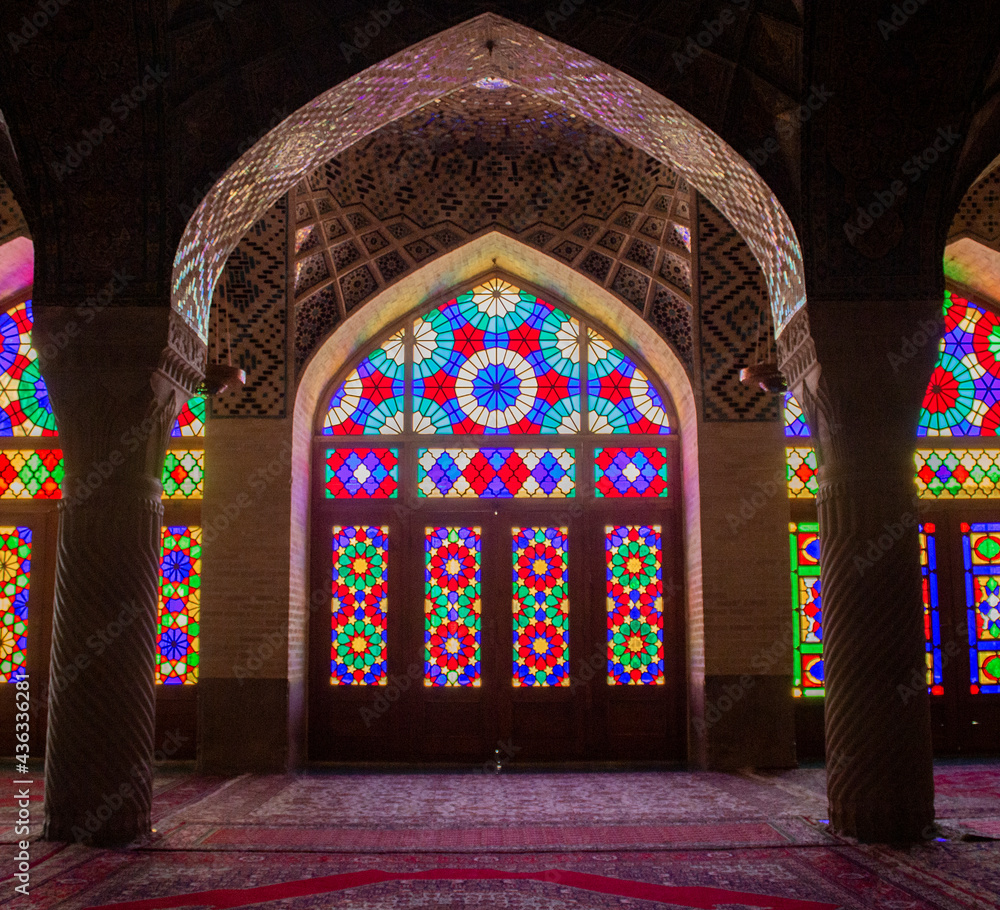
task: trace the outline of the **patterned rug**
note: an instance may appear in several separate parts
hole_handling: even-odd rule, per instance
[[[906,850],[858,846],[833,836],[825,822],[825,781],[822,769],[732,775],[688,772],[371,773],[328,771],[224,779],[202,777],[174,768],[157,776],[154,799],[155,835],[145,844],[121,851],[32,842],[30,895],[13,895],[16,910],[170,910],[175,907],[280,910],[467,908],[618,910],[669,908],[844,910],[996,910],[1000,905],[1000,841],[989,840],[1000,830],[1000,763],[939,763],[936,772],[940,840]],[[0,903],[12,895],[17,847],[0,844]],[[0,805],[0,823],[13,821],[13,806]]]

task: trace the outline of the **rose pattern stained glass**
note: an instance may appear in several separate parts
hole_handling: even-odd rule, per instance
[[[204,436],[204,429],[206,413],[206,398],[201,395],[196,395],[188,400],[182,409],[171,431],[171,438],[196,438]]]
[[[784,432],[786,437],[810,437],[811,433],[803,412],[792,392],[788,391],[785,395],[784,408]]]
[[[364,358],[337,388],[331,397],[322,433],[326,435],[364,435],[397,434],[403,431],[404,407],[405,330],[399,330],[380,347]]]
[[[38,365],[37,356],[31,345],[31,330],[33,322],[32,304],[30,300],[0,314],[0,436],[56,436],[57,429],[46,386]]]
[[[588,373],[589,429],[593,433],[669,434],[671,430],[661,394],[646,375],[621,351],[613,347],[609,341],[592,329],[588,329]]]
[[[943,695],[943,663],[941,647],[941,635],[938,596],[936,526],[932,523],[928,522],[919,524],[919,536],[921,571],[921,584],[924,613],[925,647],[927,666],[927,680],[930,695]]]
[[[48,449],[28,450],[11,449],[0,451],[0,499],[60,499],[62,495],[61,486],[64,474],[62,451],[58,449]]]
[[[195,526],[168,526],[162,529],[162,544],[160,566],[159,599],[155,680],[157,684],[172,685],[190,685],[198,682],[202,529]]]
[[[944,335],[940,342],[939,357],[927,387],[918,425],[917,436],[996,436],[1000,427],[1000,316],[950,291],[946,291],[944,306]]]
[[[1000,450],[959,448],[961,449],[918,449],[915,455],[917,494],[923,499],[991,499],[1000,495]]]
[[[28,607],[31,567],[32,530],[26,527],[1,527],[0,532],[0,683],[12,682],[26,675],[28,620]]]
[[[825,695],[822,649],[823,645],[823,625],[820,568],[820,546],[818,524],[813,522],[789,523],[791,559],[791,578],[793,597],[793,697]]]
[[[425,665],[424,685],[431,687],[480,686],[481,602],[481,530],[477,527],[438,527],[425,529]]]
[[[399,480],[398,449],[359,449],[331,449],[326,452],[324,481],[325,497],[339,499],[368,498],[381,499],[397,497]]]
[[[488,435],[554,433],[570,433],[579,431],[579,391],[580,361],[579,322],[543,301],[497,278],[457,297],[425,315],[414,324],[413,362],[414,432],[429,434],[462,433]]]
[[[661,530],[659,526],[607,526],[605,537],[606,560],[608,685],[661,685],[665,683],[664,668]]]
[[[573,496],[575,491],[575,468],[574,451],[565,449],[418,449],[418,495],[426,497],[475,498],[561,498]]]
[[[971,694],[1000,694],[1000,523],[961,523],[964,560],[971,672]]]
[[[661,448],[597,448],[594,455],[595,473],[595,495],[600,498],[663,497],[668,495],[667,452]]]
[[[547,687],[569,685],[569,609],[567,528],[563,527],[513,528],[513,673],[512,682],[514,687],[528,686]]]
[[[331,685],[387,685],[387,670],[388,550],[389,528],[373,526],[334,526],[332,540],[332,574]]]

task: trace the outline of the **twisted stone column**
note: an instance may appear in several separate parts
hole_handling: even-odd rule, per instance
[[[839,832],[867,842],[913,841],[930,837],[934,817],[931,736],[927,688],[912,683],[926,674],[913,456],[918,409],[935,359],[940,326],[937,301],[811,304],[808,319],[803,311],[782,344],[783,367],[809,420],[818,456],[825,686],[827,784],[832,826]]]
[[[121,844],[149,834],[150,824],[155,695],[154,682],[158,568],[162,516],[161,475],[169,429],[197,379],[205,346],[166,308],[119,307],[98,312],[36,304],[33,337],[56,416],[65,463],[57,559],[46,764],[44,837],[50,840],[83,841],[99,845]]]

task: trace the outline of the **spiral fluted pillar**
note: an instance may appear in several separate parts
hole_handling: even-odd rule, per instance
[[[158,569],[162,516],[161,473],[170,427],[197,380],[203,353],[203,344],[166,308],[122,307],[100,311],[48,306],[37,300],[33,336],[57,421],[65,468],[57,556],[45,780],[45,839],[106,845],[127,843],[147,835],[150,827],[155,694],[154,683]]]
[[[913,455],[919,408],[936,355],[941,297],[913,301],[812,301],[779,342],[783,368],[810,424],[818,458],[818,511],[821,545],[827,783],[831,823],[838,832],[868,842],[917,841],[931,836],[934,818],[931,731],[927,690],[912,683],[926,674],[918,535],[920,521],[914,481]]]

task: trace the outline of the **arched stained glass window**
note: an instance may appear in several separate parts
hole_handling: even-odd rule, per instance
[[[939,357],[928,386],[919,420],[918,436],[996,436],[1000,427],[1000,316],[950,291],[946,291],[944,309],[945,332],[941,342]]]
[[[790,390],[785,395],[784,409],[785,437],[810,437],[811,433],[801,407]]]
[[[204,429],[206,409],[206,401],[203,396],[198,395],[189,399],[181,411],[171,431],[171,438],[196,438],[204,435]]]
[[[57,436],[55,420],[48,397],[46,386],[39,369],[36,353],[31,346],[32,304],[28,301],[0,314],[0,418],[0,436]]]
[[[397,332],[356,366],[332,394],[322,432],[326,435],[391,435],[409,432],[424,435],[504,435],[573,434],[587,431],[602,434],[670,434],[670,421],[660,392],[634,360],[592,327],[583,333],[579,319],[500,279],[494,279],[429,311]],[[406,394],[407,370],[412,370],[412,399]],[[583,366],[587,369],[586,395],[588,407],[583,406]]]

